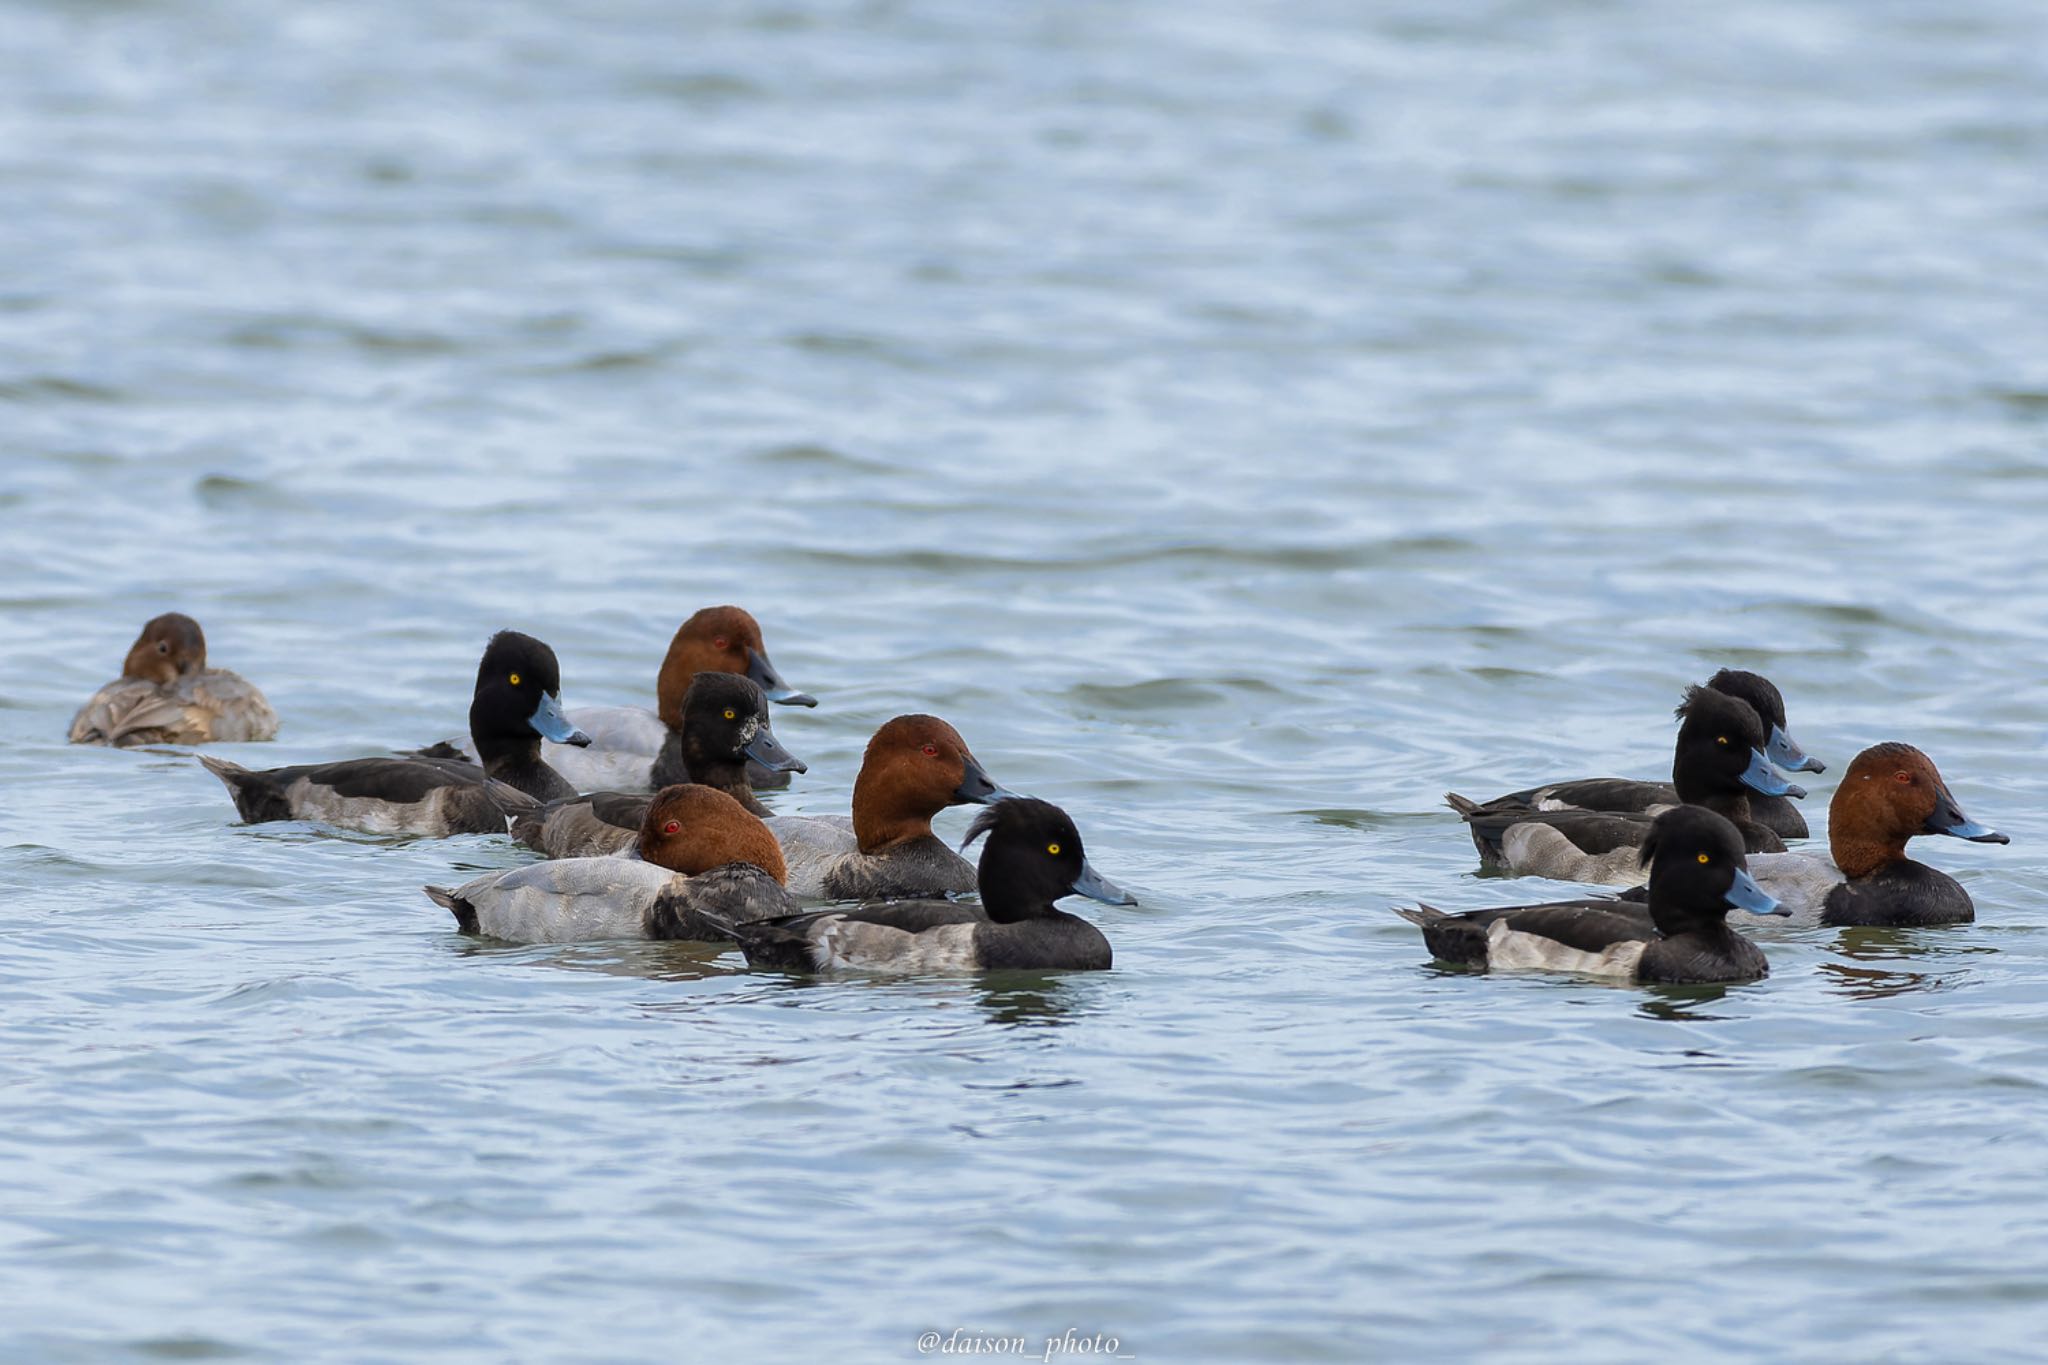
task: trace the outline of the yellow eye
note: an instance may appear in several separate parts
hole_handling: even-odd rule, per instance
[[[1697,861],[1701,864],[1707,864],[1712,860],[1708,853],[1702,852],[1697,855]]]
[[[737,712],[734,709],[728,708],[723,713],[725,719],[729,721],[736,719]]]
[[[1717,737],[1717,743],[1723,746],[1727,746],[1730,742],[1728,738],[1724,736]]]
[[[1061,845],[1055,842],[1047,845],[1047,852],[1052,855],[1058,855],[1061,851]]]
[[[519,686],[522,681],[521,676],[516,673],[512,673],[509,677],[509,683],[513,686]]]

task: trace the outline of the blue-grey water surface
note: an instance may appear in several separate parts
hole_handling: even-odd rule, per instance
[[[1134,1360],[2029,1358],[2048,1323],[2048,793],[2041,734],[2048,641],[2048,11],[2024,0],[1851,3],[829,0],[283,5],[244,0],[11,4],[0,48],[0,602],[0,1357],[117,1358],[916,1361],[920,1334],[1111,1334]],[[503,840],[386,841],[288,824],[248,828],[190,754],[70,748],[64,726],[151,613],[187,609],[284,717],[277,743],[221,751],[260,764],[376,753],[459,729],[482,640],[515,625],[555,645],[573,705],[648,702],[667,635],[698,605],[751,607],[786,677],[823,700],[777,728],[811,767],[777,809],[843,812],[866,734],[905,709],[951,718],[1000,782],[1062,802],[1138,908],[1085,907],[1117,947],[1111,974],[795,982],[703,945],[503,946],[463,939],[418,886],[526,857]],[[1978,901],[1973,927],[1772,934],[1768,981],[1718,992],[1436,970],[1393,903],[1476,906],[1557,888],[1482,877],[1443,791],[1490,795],[1541,777],[1664,771],[1678,689],[1725,663],[1762,669],[1786,690],[1795,735],[1828,761],[1809,819],[1857,748],[1911,739],[2010,849],[1926,841]]]

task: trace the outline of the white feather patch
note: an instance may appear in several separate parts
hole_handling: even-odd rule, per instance
[[[1503,918],[1489,925],[1487,966],[1491,970],[1542,970],[1601,976],[1632,978],[1646,946],[1644,941],[1628,939],[1597,953],[1576,949],[1552,939],[1511,929]]]

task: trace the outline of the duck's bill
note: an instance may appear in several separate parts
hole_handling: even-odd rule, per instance
[[[1137,905],[1136,899],[1101,875],[1084,859],[1082,869],[1074,884],[1070,894],[1081,895],[1105,903],[1115,905]]]
[[[1018,795],[993,781],[975,758],[968,754],[963,760],[963,776],[953,795],[954,803],[992,804]]]
[[[808,707],[816,707],[818,703],[814,697],[797,691],[786,683],[763,652],[748,648],[749,662],[746,675],[760,687],[768,700],[775,703]]]
[[[570,723],[563,711],[559,699],[554,695],[543,693],[539,704],[529,720],[529,724],[544,738],[553,742],[587,748],[592,742],[591,737]]]
[[[742,754],[772,772],[807,773],[807,765],[785,749],[767,726],[762,725],[751,740],[741,748]]]
[[[1806,772],[1821,773],[1825,771],[1825,764],[1817,758],[1806,753],[1798,743],[1780,726],[1772,725],[1766,753],[1771,763],[1787,772]]]
[[[2009,836],[1966,817],[1953,797],[1944,787],[1938,794],[1935,808],[1923,826],[1924,832],[1955,837],[1974,842],[2001,844],[2010,844]]]
[[[1788,782],[1775,771],[1761,750],[1752,749],[1750,762],[1740,779],[1743,784],[1762,794],[1772,796],[1784,796],[1796,799],[1804,798],[1807,794],[1806,789]]]
[[[1790,916],[1792,911],[1766,892],[1745,869],[1737,869],[1734,881],[1726,894],[1726,899],[1732,907],[1759,915]]]

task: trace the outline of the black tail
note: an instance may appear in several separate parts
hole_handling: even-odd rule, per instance
[[[244,821],[253,824],[294,818],[288,803],[272,783],[268,773],[250,770],[227,760],[200,754],[201,764],[224,783]]]
[[[479,929],[476,911],[473,905],[445,888],[429,885],[422,888],[426,894],[438,904],[449,910],[455,917],[460,931],[467,934],[477,934]]]

